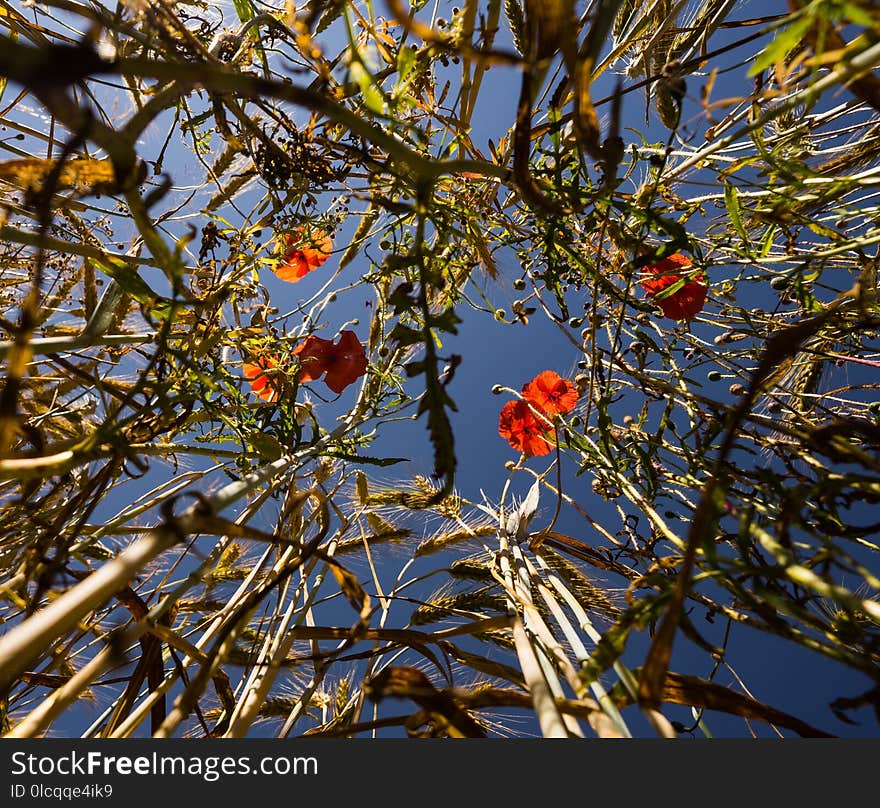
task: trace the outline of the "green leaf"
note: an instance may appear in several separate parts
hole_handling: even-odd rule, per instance
[[[253,18],[254,12],[252,0],[233,0],[233,5],[237,15],[242,23],[246,22]]]
[[[450,307],[445,310],[442,314],[432,316],[430,325],[440,329],[445,332],[453,334],[458,334],[456,326],[463,321],[455,313],[454,309]]]
[[[409,310],[415,306],[417,302],[412,295],[415,286],[410,282],[403,282],[394,289],[389,298],[389,302],[394,308],[395,314],[399,315]]]
[[[357,61],[352,61],[349,66],[349,71],[353,80],[357,83],[360,88],[366,107],[375,114],[382,115],[386,115],[386,104],[382,93],[377,86],[373,77],[365,68],[361,62]]]
[[[315,29],[315,34],[320,34],[341,16],[345,8],[345,0],[330,0],[330,2],[324,4],[326,7],[321,16]]]
[[[389,339],[401,347],[404,347],[422,342],[422,332],[409,327],[398,322],[394,327],[389,335]]]
[[[93,261],[103,273],[114,279],[121,288],[132,298],[142,305],[148,307],[150,314],[159,319],[167,319],[172,313],[172,303],[156,293],[140,276],[134,268],[117,259],[108,256],[104,259],[86,259]]]
[[[249,444],[262,459],[270,461],[278,460],[284,453],[284,448],[278,440],[272,435],[258,431],[254,431],[248,435],[247,439]]]
[[[412,361],[403,367],[408,378],[413,378],[426,372],[425,371],[426,365],[424,361]]]
[[[809,15],[804,15],[776,34],[774,38],[757,58],[748,72],[749,77],[755,76],[768,67],[784,60],[787,54],[799,45],[807,32],[814,23],[813,17]]]
[[[732,225],[742,240],[749,253],[751,253],[751,248],[749,236],[744,226],[739,202],[737,189],[731,184],[725,182],[725,202]]]
[[[852,23],[865,26],[872,29],[877,23],[868,11],[855,3],[844,2],[841,7],[842,14],[845,19]]]
[[[340,452],[326,451],[324,455],[357,463],[386,467],[403,462],[410,462],[410,458],[397,457],[381,458],[376,458]]]
[[[768,226],[762,239],[760,255],[763,258],[767,256],[772,248],[777,227],[774,223]]]
[[[416,52],[413,48],[406,46],[401,46],[398,51],[396,61],[397,71],[401,82],[403,82],[415,66],[417,59]]]

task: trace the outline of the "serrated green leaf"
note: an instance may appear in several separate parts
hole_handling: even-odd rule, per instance
[[[410,458],[397,457],[379,458],[339,452],[327,451],[324,456],[328,456],[357,463],[386,467],[403,462],[410,462]]]
[[[404,347],[422,342],[422,332],[409,327],[401,323],[397,323],[389,334],[389,340],[397,344],[399,347]]]
[[[430,324],[448,333],[457,334],[457,325],[463,321],[455,313],[454,308],[448,308],[441,314],[432,316]]]
[[[315,34],[320,34],[325,30],[340,17],[346,5],[345,0],[333,0],[328,4],[324,4],[328,6],[322,13],[315,30]]]
[[[405,281],[399,284],[392,292],[389,298],[389,304],[394,308],[395,314],[398,315],[411,309],[416,305],[416,300],[412,295],[414,288],[413,284]]]
[[[405,365],[404,368],[406,374],[408,378],[413,378],[424,373],[425,371],[426,365],[424,361],[414,361]]]

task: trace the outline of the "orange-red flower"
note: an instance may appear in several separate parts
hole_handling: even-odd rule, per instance
[[[332,242],[329,236],[322,232],[314,232],[309,238],[301,231],[297,230],[292,233],[286,233],[281,235],[278,240],[280,248],[281,257],[274,269],[275,274],[282,280],[290,282],[296,282],[325,263],[330,256],[332,249]]]
[[[324,381],[331,390],[338,394],[366,372],[367,362],[364,346],[360,343],[354,332],[347,330],[342,332],[338,343],[312,335],[294,349],[293,354],[299,357],[300,365],[298,376],[300,382],[316,381],[326,372]]]
[[[548,454],[552,449],[552,444],[545,438],[545,427],[538,421],[525,401],[517,400],[506,403],[500,412],[498,432],[500,436],[508,441],[512,447],[530,456],[539,456]]]
[[[277,400],[278,392],[267,371],[271,371],[276,365],[273,357],[264,356],[255,358],[253,362],[244,362],[242,368],[244,377],[250,382],[254,394],[268,402],[273,402]]]
[[[531,456],[544,455],[550,452],[554,445],[547,437],[553,429],[552,419],[556,416],[569,412],[577,405],[578,394],[574,385],[567,379],[563,379],[554,371],[547,370],[540,373],[522,388],[523,400],[509,402],[502,408],[499,418],[499,435],[507,440],[513,448]]]
[[[702,272],[691,275],[680,288],[665,297],[657,297],[660,293],[681,281],[687,276],[682,270],[691,266],[691,261],[684,255],[675,253],[654,264],[649,265],[644,268],[655,276],[641,281],[641,285],[647,294],[663,312],[666,317],[675,320],[691,319],[703,309],[708,292],[705,277]]]
[[[546,370],[539,374],[522,388],[522,398],[540,412],[550,417],[569,412],[576,406],[578,398],[577,390],[570,380],[561,378],[555,371]]]

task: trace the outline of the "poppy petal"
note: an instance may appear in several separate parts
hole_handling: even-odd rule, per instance
[[[504,405],[499,416],[498,434],[510,443],[511,447],[529,456],[539,456],[549,454],[552,450],[552,445],[545,437],[543,428],[532,413],[527,402],[523,401],[511,401]]]
[[[326,233],[320,232],[313,233],[307,241],[303,243],[304,236],[302,231],[298,230],[291,233],[283,234],[278,240],[280,245],[281,257],[274,269],[275,274],[281,279],[290,282],[296,282],[325,263],[332,253],[332,241]]]
[[[271,357],[259,357],[252,362],[244,362],[242,368],[243,376],[249,381],[253,393],[265,401],[272,402],[276,400],[278,396],[277,390],[265,371],[275,367],[275,363]]]
[[[327,340],[316,336],[310,335],[292,351],[293,355],[299,356],[300,368],[298,372],[298,378],[300,382],[316,381],[327,371],[333,355],[333,344],[331,340]]]
[[[334,356],[326,375],[325,382],[332,391],[338,394],[357,379],[365,374],[367,366],[367,361],[364,347],[357,338],[354,332],[347,330],[342,332],[341,337],[338,344],[334,346]]]
[[[537,410],[549,417],[570,412],[576,405],[579,397],[576,388],[570,381],[559,376],[556,372],[548,370],[540,373],[530,382],[525,385],[522,390],[523,398]]]
[[[354,332],[347,330],[342,332],[339,342],[335,344],[331,341],[311,335],[292,351],[300,359],[299,381],[303,382],[316,381],[326,372],[324,381],[333,392],[339,394],[358,378],[366,373],[367,361],[364,347],[360,342]]]
[[[691,261],[684,255],[675,253],[651,265],[646,266],[645,270],[655,276],[644,279],[640,282],[647,295],[661,310],[666,317],[675,320],[691,319],[703,309],[708,293],[708,288],[705,283],[705,276],[701,272],[689,277],[681,270],[691,266]],[[654,299],[663,292],[686,278],[684,284],[667,296]]]

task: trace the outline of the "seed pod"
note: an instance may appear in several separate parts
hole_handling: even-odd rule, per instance
[[[656,84],[655,106],[659,117],[664,126],[672,130],[677,128],[680,120],[680,105],[675,102],[673,95],[666,83],[661,81]]]

